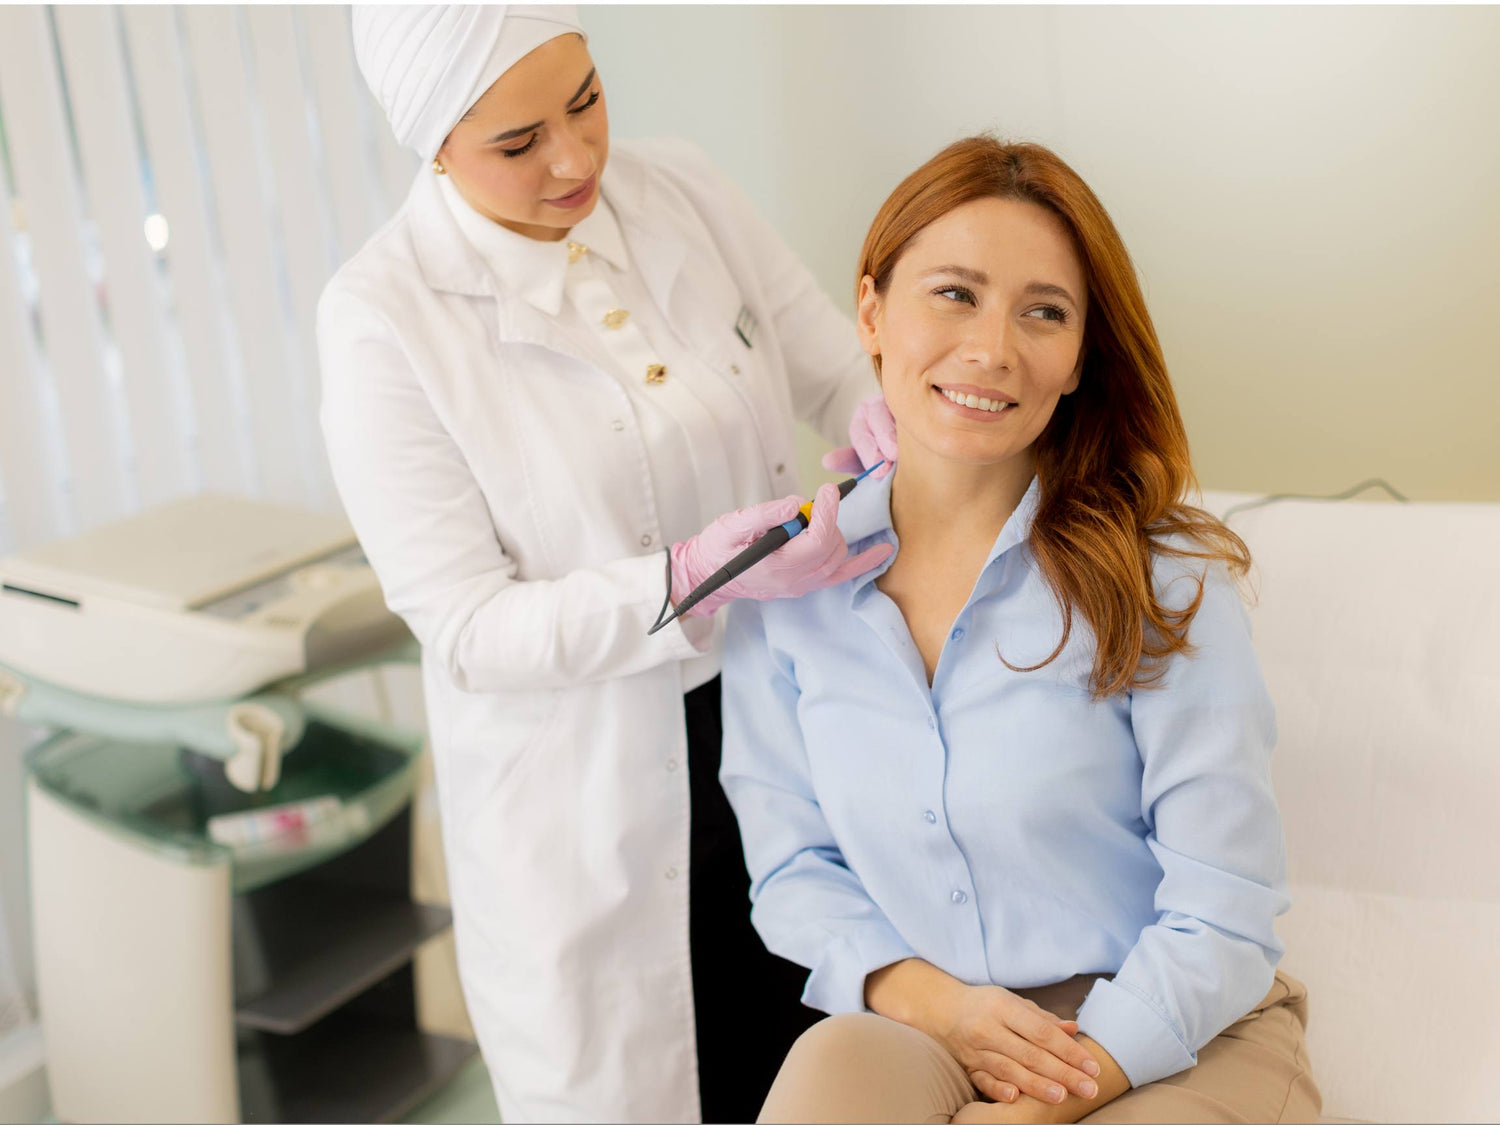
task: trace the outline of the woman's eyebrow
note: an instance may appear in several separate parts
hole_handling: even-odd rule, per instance
[[[930,277],[941,274],[951,275],[972,284],[981,285],[987,284],[989,279],[987,273],[967,267],[949,264],[939,266],[924,272],[923,277]]]
[[[1061,297],[1076,305],[1078,302],[1068,290],[1055,284],[1033,281],[1026,286],[1024,292],[1031,294]]]
[[[943,275],[952,276],[975,285],[983,286],[989,283],[988,273],[968,267],[951,264],[936,267],[923,273],[923,279]],[[1030,281],[1023,290],[1026,294],[1060,297],[1077,306],[1078,302],[1066,288],[1055,284],[1038,281]]]
[[[502,132],[488,139],[485,143],[491,144],[519,137],[540,128],[543,122],[537,122]],[[592,83],[596,75],[596,68],[592,68],[575,93],[566,104],[571,107],[587,90]]]
[[[596,73],[596,68],[591,68],[587,76],[567,104],[570,106],[580,98],[587,90],[594,80]]]

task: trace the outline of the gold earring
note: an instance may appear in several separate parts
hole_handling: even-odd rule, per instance
[[[432,162],[432,169],[435,174],[440,175],[444,175],[446,174],[445,170],[440,161],[435,157]]]

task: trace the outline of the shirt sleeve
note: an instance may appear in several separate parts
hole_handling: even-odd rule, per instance
[[[363,300],[330,288],[320,302],[318,332],[323,384],[321,422],[333,476],[347,514],[390,606],[462,691],[477,692],[554,688],[637,673],[666,662],[698,656],[712,644],[711,619],[680,620],[648,638],[668,591],[665,553],[628,557],[603,565],[577,569],[555,580],[517,580],[517,564],[506,555],[483,494],[465,458],[433,410],[410,363],[388,326]]]
[[[1144,929],[1113,980],[1097,982],[1078,1014],[1079,1027],[1110,1052],[1135,1087],[1194,1066],[1198,1050],[1261,1000],[1270,987],[1282,949],[1272,920],[1287,909],[1284,840],[1270,775],[1270,753],[1275,740],[1274,713],[1251,642],[1248,619],[1236,588],[1222,568],[1215,565],[1205,577],[1203,599],[1188,635],[1196,650],[1173,660],[1160,686],[1131,694],[1131,720],[1142,763],[1141,814],[1148,831],[1146,841],[1164,872],[1155,895],[1156,922]],[[1180,609],[1196,594],[1197,580],[1182,571],[1163,596]]]
[[[847,865],[815,797],[807,758],[797,719],[798,689],[790,667],[768,644],[761,605],[742,601],[731,606],[727,628],[723,684],[724,739],[721,779],[738,820],[751,879],[752,921],[769,951],[811,970],[802,998],[806,1005],[833,1014],[865,1011],[864,982],[870,972],[915,955]]]
[[[716,209],[724,209],[731,222],[730,233],[748,254],[768,304],[787,369],[793,408],[796,416],[838,447],[848,444],[848,428],[859,401],[879,392],[870,358],[861,350],[853,322],[837,307],[812,274],[738,186],[697,147],[677,139],[650,142],[690,175],[698,192],[712,199]]]

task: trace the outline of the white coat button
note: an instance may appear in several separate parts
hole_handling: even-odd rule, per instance
[[[612,428],[617,432],[623,431],[625,427],[623,420],[617,419],[612,421]]]
[[[732,364],[730,369],[733,374],[737,375],[741,374],[741,368],[736,364]]]
[[[965,903],[968,897],[964,891],[960,890],[953,890],[951,897],[951,901],[955,904],[961,905]]]
[[[666,762],[665,767],[669,772],[674,771],[678,768],[678,762],[674,759],[670,759]]]
[[[665,879],[672,880],[677,877],[678,873],[676,867],[669,867],[665,872]]]
[[[923,819],[929,824],[935,824],[937,820],[936,814],[930,809],[923,812]]]
[[[785,475],[785,467],[784,463],[778,463],[775,467],[775,471],[777,475]]]
[[[641,544],[643,547],[647,547],[651,546],[653,539],[652,535],[648,534],[643,534],[640,539]]]

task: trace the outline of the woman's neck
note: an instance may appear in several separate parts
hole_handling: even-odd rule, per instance
[[[903,451],[892,483],[891,508],[893,530],[904,547],[908,541],[955,546],[982,543],[986,553],[1025,494],[1034,475],[1034,460],[1028,451],[1000,464],[974,465],[942,459],[921,448]]]
[[[876,581],[877,587],[895,603],[905,620],[931,683],[952,624],[969,596],[998,535],[1025,494],[1035,467],[1028,452],[1004,463],[978,466],[943,460],[923,450],[902,450],[892,484],[891,499],[892,525],[901,547],[890,567]]]

